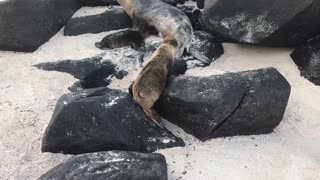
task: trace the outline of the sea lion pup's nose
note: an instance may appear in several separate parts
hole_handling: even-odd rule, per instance
[[[95,45],[97,48],[101,49],[101,45],[100,42],[96,42]]]

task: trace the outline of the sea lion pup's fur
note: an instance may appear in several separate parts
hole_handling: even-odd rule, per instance
[[[133,20],[133,21],[137,21],[141,22],[149,27],[154,27],[164,38],[168,36],[174,36],[178,43],[178,51],[176,57],[177,58],[181,57],[186,47],[188,52],[190,45],[193,31],[191,23],[187,16],[181,11],[175,7],[158,0],[117,0],[120,5],[122,6],[125,11]]]
[[[106,49],[111,49],[118,48],[126,46],[129,46],[134,49],[138,49],[140,46],[144,44],[144,38],[143,34],[139,31],[131,29],[127,29],[121,31],[110,34],[105,37],[99,42],[95,43],[95,45],[97,48],[105,50]]]
[[[176,40],[173,36],[168,36],[163,42],[159,48],[152,54],[149,61],[141,71],[138,76],[134,82],[132,89],[133,93],[133,98],[143,109],[147,116],[151,119],[158,125],[161,127],[163,127],[160,116],[158,114],[154,109],[154,104],[159,98],[163,91],[165,87],[166,81],[168,74],[174,63],[177,50],[178,44]]]

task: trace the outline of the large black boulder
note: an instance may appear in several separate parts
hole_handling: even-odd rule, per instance
[[[218,58],[224,53],[224,49],[221,43],[213,36],[203,31],[194,31],[192,39],[192,42],[189,51],[191,55],[201,61],[203,64],[208,65]]]
[[[90,180],[167,180],[167,168],[166,161],[164,156],[160,154],[152,153],[146,154],[142,153],[119,151],[111,151],[107,152],[102,152],[86,154],[74,156],[70,158],[65,162],[58,165],[52,169],[47,172],[38,179],[43,180],[51,180],[55,179],[60,180],[69,180],[73,179]]]
[[[122,150],[144,152],[152,152],[158,149],[180,146],[184,146],[184,142],[179,138],[175,137],[172,133],[165,129],[161,129],[153,124],[138,105],[134,103],[131,96],[127,93],[118,90],[114,90],[106,88],[96,88],[76,92],[64,95],[59,99],[56,106],[51,120],[45,132],[42,143],[42,152],[46,152],[70,154],[77,154],[102,151],[115,150]]]
[[[103,60],[103,56],[95,56],[95,57],[83,59],[84,60],[64,60],[56,62],[41,63],[34,66],[43,70],[64,72],[68,73],[72,75],[76,78],[80,80],[80,84],[82,88],[89,88],[105,86],[109,85],[110,81],[107,77],[113,76],[119,74],[116,70],[116,65],[109,60]]]
[[[128,47],[122,47],[124,48],[112,49],[106,50],[104,53],[91,57],[80,60],[64,60],[56,62],[50,62],[42,63],[34,65],[36,67],[43,70],[52,71],[66,72],[72,75],[76,78],[80,80],[80,85],[78,82],[79,87],[86,89],[88,88],[101,87],[109,85],[113,76],[117,78],[117,79],[121,79],[129,73],[127,71],[135,70],[139,69],[142,65],[143,61],[144,53],[140,52]]]
[[[204,141],[211,138],[240,135],[264,134],[271,133],[276,126],[281,122],[287,105],[290,92],[290,85],[282,75],[275,68],[264,69],[218,75],[207,77],[192,77],[180,76],[169,80],[167,86],[160,99],[156,105],[156,109],[162,117],[179,126],[189,133]]]
[[[83,6],[105,6],[114,5],[118,5],[120,4],[116,1],[118,0],[80,0],[80,2],[81,2]],[[159,0],[171,5],[176,6],[177,4],[175,0]]]
[[[104,6],[115,5],[119,5],[117,1],[118,0],[78,0],[81,2],[82,6]]]
[[[282,46],[286,47],[291,46],[296,46],[313,37],[320,33],[320,22],[318,18],[320,15],[320,0],[280,0],[216,0],[214,1],[206,1],[202,18],[205,29],[211,33],[218,35],[223,39],[227,41],[273,46]]]
[[[121,7],[113,6],[115,7],[110,7],[104,12],[100,14],[80,17],[77,17],[70,19],[64,30],[64,35],[73,36],[74,36],[87,33],[98,33],[106,31],[117,30],[131,27],[132,26],[132,22],[130,18]]]
[[[61,29],[68,21],[75,11],[80,8],[80,3],[76,0],[8,0],[0,2],[0,50],[18,51],[27,52],[32,52],[38,49],[41,45],[47,41]]]
[[[320,36],[311,39],[307,42],[296,49],[291,55],[291,56],[294,61],[298,66],[300,71],[301,71],[301,75],[316,85],[320,85]]]

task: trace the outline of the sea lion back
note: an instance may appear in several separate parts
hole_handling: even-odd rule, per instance
[[[175,60],[175,57],[177,50],[178,43],[174,37],[166,37],[161,46],[152,54],[149,61],[141,71],[135,81],[132,88],[133,92],[133,99],[143,108],[146,113],[153,121],[159,125],[161,123],[161,119],[159,115],[155,111],[153,107],[154,103],[159,99],[165,87],[167,77],[168,73],[172,67]]]

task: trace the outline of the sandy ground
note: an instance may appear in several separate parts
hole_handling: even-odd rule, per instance
[[[213,139],[203,143],[192,137],[176,126],[166,122],[166,127],[178,136],[184,139],[187,145],[182,148],[175,148],[157,151],[166,156],[168,167],[168,175],[170,180],[179,179],[183,180],[242,179],[286,179],[291,180],[310,179],[320,179],[320,87],[315,86],[300,76],[298,69],[289,56],[291,49],[276,49],[230,44],[224,44],[225,54],[219,59],[206,68],[198,68],[188,71],[186,75],[205,76],[224,72],[246,70],[272,66],[276,68],[285,76],[292,86],[292,90],[288,106],[282,123],[276,128],[274,133],[267,135],[224,138]],[[94,47],[94,43],[104,37],[108,33],[89,34],[73,37],[64,37],[61,31],[33,53],[20,53],[0,51],[0,171],[0,179],[35,179],[54,166],[65,160],[70,156],[40,152],[41,142],[44,131],[50,120],[55,104],[60,96],[68,92],[67,88],[76,80],[71,75],[55,72],[47,72],[36,69],[32,65],[43,62],[67,59],[79,59],[92,56],[102,52]]]

